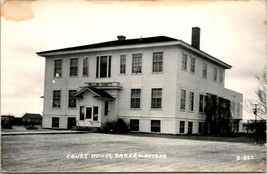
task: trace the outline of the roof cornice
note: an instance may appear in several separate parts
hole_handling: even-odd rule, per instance
[[[86,53],[102,51],[109,51],[118,50],[131,49],[146,48],[151,47],[170,46],[174,46],[176,45],[180,47],[190,51],[196,54],[197,55],[207,59],[225,68],[226,69],[230,69],[232,66],[208,54],[200,50],[193,47],[185,42],[181,40],[173,40],[175,41],[170,41],[154,43],[147,43],[141,44],[127,45],[115,46],[111,46],[96,48],[81,49],[69,50],[58,50],[41,52],[37,52],[38,55],[44,57],[57,56],[69,54],[75,54]]]
[[[89,52],[106,51],[120,50],[132,48],[131,49],[139,48],[156,47],[163,46],[178,45],[179,43],[179,41],[169,41],[167,42],[153,43],[143,44],[133,45],[117,46],[113,46],[97,48],[93,48],[78,50],[69,50],[65,51],[57,50],[53,52],[37,52],[38,55],[43,57],[52,56],[60,55],[71,54],[87,53]]]

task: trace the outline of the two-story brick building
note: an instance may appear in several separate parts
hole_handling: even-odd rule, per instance
[[[220,60],[204,52],[199,49],[200,35],[200,29],[196,27],[192,29],[192,44],[190,45],[180,40],[164,36],[133,39],[127,39],[123,36],[118,36],[118,40],[82,46],[73,47],[41,52],[36,53],[39,55],[46,58],[45,69],[43,124],[43,128],[53,128],[66,129],[75,126],[101,127],[108,120],[114,120],[118,118],[124,119],[129,124],[132,131],[149,132],[157,132],[174,134],[195,133],[202,133],[206,116],[205,112],[206,98],[207,94],[213,94],[231,101],[231,114],[233,118],[242,118],[242,94],[224,88],[225,78],[225,70],[231,68],[231,66]]]

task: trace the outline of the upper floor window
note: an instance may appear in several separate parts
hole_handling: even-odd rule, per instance
[[[219,83],[223,83],[223,71],[221,70],[219,70]]]
[[[193,111],[194,109],[194,92],[190,92],[189,95],[189,111]]]
[[[199,103],[199,112],[203,112],[202,113],[206,112],[206,104],[207,96],[200,94]]]
[[[75,99],[74,95],[76,92],[76,90],[69,90],[69,94],[68,107],[71,108],[76,108],[76,97]]]
[[[203,67],[202,76],[203,78],[207,78],[207,64],[205,63],[203,63]]]
[[[151,108],[161,108],[162,102],[162,88],[153,88],[151,92]]]
[[[101,78],[110,77],[111,75],[111,56],[97,56],[96,72],[96,76],[97,78]]]
[[[52,107],[55,108],[60,108],[61,98],[61,91],[59,90],[54,90],[53,93],[53,98]]]
[[[216,82],[217,82],[217,68],[214,68],[213,77],[213,81]]]
[[[138,54],[133,54],[132,61],[132,73],[138,74],[136,73],[142,73],[142,54],[140,53]]]
[[[161,52],[156,52],[154,53],[153,54],[153,65],[152,72],[163,72],[163,53]]]
[[[188,55],[184,54],[182,56],[182,68],[183,70],[187,70],[187,56]]]
[[[83,61],[83,76],[88,76],[88,58],[84,58]]]
[[[191,73],[195,73],[195,58],[191,57],[190,70]]]
[[[55,60],[54,63],[54,77],[61,77],[62,75],[62,60]]]
[[[77,76],[78,74],[78,58],[74,58],[76,59],[70,59],[70,76]]]
[[[141,89],[131,89],[131,108],[140,108],[141,96]]]
[[[181,110],[185,110],[186,100],[186,90],[181,89],[181,93],[180,104],[180,108]]]
[[[121,55],[120,58],[120,74],[125,74],[126,72],[126,55]]]

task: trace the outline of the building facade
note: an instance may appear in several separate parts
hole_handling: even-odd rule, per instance
[[[196,27],[192,29],[192,44],[190,45],[182,41],[164,36],[134,39],[127,39],[123,36],[118,36],[118,40],[82,46],[61,49],[41,52],[36,53],[39,55],[46,58],[45,69],[44,103],[43,118],[43,127],[48,128],[67,129],[74,126],[95,127],[101,127],[109,120],[123,119],[126,123],[130,124],[131,131],[148,132],[156,132],[174,134],[199,133],[203,133],[204,125],[206,119],[205,108],[207,94],[213,94],[231,101],[231,116],[236,119],[242,119],[242,94],[225,88],[225,70],[231,68],[231,66],[204,52],[199,49],[200,29]]]

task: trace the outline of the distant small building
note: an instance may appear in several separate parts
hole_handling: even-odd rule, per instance
[[[10,115],[1,115],[1,124],[2,128],[12,128],[12,127],[15,117]]]
[[[22,122],[25,124],[28,124],[41,125],[42,121],[42,116],[39,114],[27,113],[26,112],[22,118]]]

